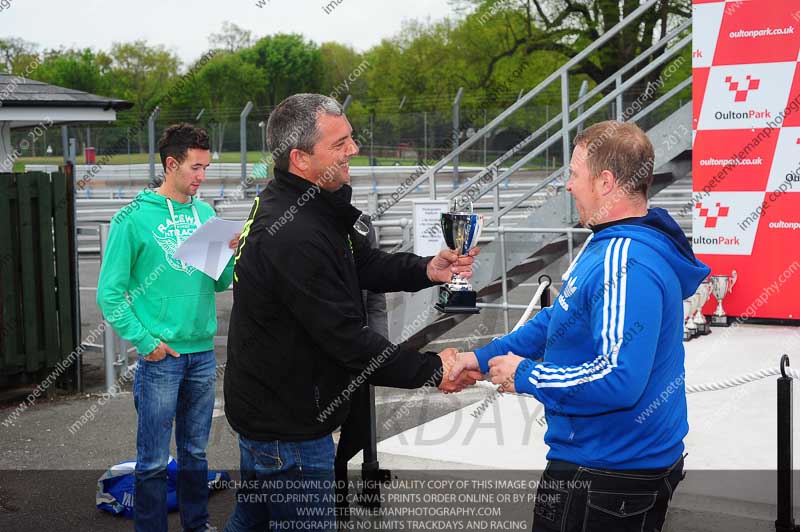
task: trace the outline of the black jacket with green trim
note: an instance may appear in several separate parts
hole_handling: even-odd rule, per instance
[[[276,170],[276,176],[256,199],[240,239],[234,271],[234,299],[228,335],[228,355],[224,381],[225,411],[231,427],[247,439],[300,441],[322,437],[342,424],[350,408],[350,396],[362,383],[407,388],[440,384],[442,373],[440,357],[394,345],[368,327],[361,292],[417,291],[433,285],[425,270],[430,259],[408,253],[390,254],[371,248],[366,238],[352,228],[361,212],[350,204],[352,190],[347,184],[333,194],[291,173]]]

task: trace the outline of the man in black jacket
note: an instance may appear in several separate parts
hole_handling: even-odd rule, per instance
[[[321,95],[297,94],[286,99],[272,111],[267,128],[267,141],[274,158],[275,177],[255,201],[240,239],[234,274],[234,299],[228,338],[228,357],[224,379],[225,409],[228,421],[240,436],[242,487],[226,531],[290,529],[310,520],[316,530],[334,528],[333,501],[334,446],[331,434],[346,419],[351,395],[363,383],[404,388],[435,386],[446,392],[459,391],[482,377],[479,372],[466,373],[457,381],[442,378],[456,360],[454,348],[435,355],[398,347],[367,326],[361,291],[417,291],[449,280],[453,271],[469,278],[477,248],[464,258],[449,249],[427,259],[408,253],[389,254],[370,248],[366,238],[352,227],[361,213],[352,205],[348,162],[358,151],[349,123],[336,100]]]

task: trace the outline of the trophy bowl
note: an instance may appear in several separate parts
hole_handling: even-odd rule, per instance
[[[467,255],[470,249],[476,246],[484,223],[484,215],[462,212],[450,212],[441,214],[440,224],[446,245],[461,256]],[[479,313],[476,303],[476,293],[469,282],[458,274],[453,274],[450,281],[440,288],[439,297],[435,307],[442,312],[450,314],[474,314]]]
[[[703,308],[710,297],[711,293],[711,282],[708,280],[704,280],[697,289],[697,294],[699,297],[699,304],[693,319],[697,327],[698,333],[702,335],[710,334],[710,328],[708,322],[702,312]]]

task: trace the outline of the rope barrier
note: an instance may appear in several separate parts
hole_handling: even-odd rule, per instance
[[[769,377],[781,375],[781,368],[766,368],[730,379],[714,383],[708,383],[686,387],[686,394],[710,391],[717,391],[745,384]],[[794,379],[800,379],[800,371],[787,367],[783,369],[786,375]]]

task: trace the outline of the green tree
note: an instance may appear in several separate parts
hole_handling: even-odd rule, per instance
[[[298,34],[277,34],[259,39],[253,47],[242,50],[241,56],[244,61],[257,67],[265,76],[265,87],[263,98],[259,103],[274,106],[289,95],[302,92],[317,92],[321,89],[322,75],[322,62],[319,47],[311,41],[306,41]]]
[[[465,62],[458,46],[451,38],[455,23],[446,18],[443,22],[427,25],[413,21],[406,21],[399,36],[385,40],[364,54],[371,67],[367,76],[370,97],[374,100],[376,110],[396,112],[403,101],[403,111],[448,109],[457,89],[464,85],[464,72],[471,68]]]
[[[594,1],[568,0],[456,0],[463,9],[474,8],[471,16],[483,25],[490,24],[498,33],[495,42],[501,44],[488,50],[487,59],[482,74],[484,83],[488,81],[503,60],[519,54],[526,55],[541,51],[556,52],[566,59],[576,55],[640,6],[644,0],[598,0]],[[576,67],[573,73],[582,73],[598,83],[604,80],[649,47],[681,19],[691,17],[691,0],[662,0],[657,6],[648,10],[633,23]]]
[[[185,68],[182,73],[172,78],[164,96],[160,99],[158,104],[161,109],[159,116],[159,120],[172,122],[185,121],[192,122],[204,106],[205,102],[199,94],[198,89],[197,76],[205,65],[218,55],[228,53],[220,50],[210,50],[199,57]],[[204,113],[200,123],[204,122],[209,117]]]
[[[107,95],[110,88],[108,77],[108,58],[102,52],[98,54],[87,48],[82,50],[54,50],[46,52],[40,66],[31,77],[50,84],[100,95]]]
[[[426,25],[415,22],[406,23],[400,36],[385,40],[364,54],[371,67],[367,77],[369,97],[377,110],[396,111],[405,96],[404,110],[449,112],[456,92],[463,87],[465,92],[461,108],[504,108],[514,102],[520,90],[528,90],[565,61],[563,57],[552,52],[537,52],[527,55],[520,53],[504,59],[487,78],[485,73],[490,52],[502,50],[504,44],[495,25],[500,23],[494,20],[488,24],[478,20],[478,15],[470,14],[457,21],[446,20]]]
[[[236,120],[241,110],[248,101],[256,101],[262,98],[266,82],[264,73],[255,66],[244,61],[239,54],[221,52],[216,55],[201,68],[187,86],[184,96],[194,101],[196,105],[205,109],[214,132],[215,150],[221,153],[226,121]]]
[[[371,67],[364,56],[348,46],[334,42],[327,42],[320,45],[321,67],[321,91],[326,94],[331,94],[342,103],[349,93],[357,97],[367,96],[365,72]],[[351,77],[355,78],[352,82]]]
[[[63,50],[50,50],[45,53],[40,65],[30,77],[43,82],[58,86],[99,95],[109,96],[110,86],[108,77],[109,67],[109,59],[103,52],[97,53],[87,48],[82,50],[69,49]],[[90,125],[85,128],[75,128],[73,134],[77,137],[80,144],[84,146],[91,144],[96,146],[99,138],[95,138],[91,142]]]
[[[168,51],[162,46],[149,46],[143,40],[129,43],[114,43],[110,52],[110,71],[108,75],[112,94],[117,97],[127,99],[135,104],[131,111],[133,121],[138,124],[144,124],[153,109],[170,86],[173,79],[178,73],[180,62],[176,55]],[[140,133],[137,139],[142,151],[144,135]]]

